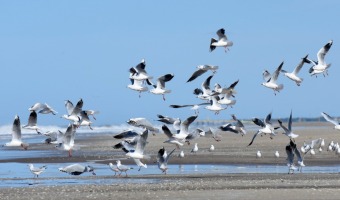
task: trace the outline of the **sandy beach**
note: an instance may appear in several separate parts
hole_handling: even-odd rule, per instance
[[[311,174],[298,172],[294,174],[278,173],[253,173],[231,174],[226,173],[185,175],[181,174],[163,174],[159,173],[145,176],[135,175],[119,179],[127,179],[126,183],[114,184],[83,185],[61,186],[39,186],[12,188],[0,188],[0,199],[59,199],[63,197],[71,197],[71,199],[99,199],[108,198],[135,199],[148,198],[175,199],[292,199],[336,199],[340,193],[340,173],[315,173]],[[290,140],[280,132],[272,141],[268,136],[258,137],[252,146],[247,147],[255,131],[249,131],[247,135],[242,136],[231,133],[222,133],[222,141],[217,142],[210,138],[200,138],[180,148],[186,153],[185,159],[177,157],[179,150],[175,151],[174,156],[170,158],[169,164],[218,164],[271,165],[275,164],[284,166],[286,162],[285,147]],[[57,151],[54,155],[47,158],[37,157],[31,158],[1,159],[0,162],[39,163],[65,163],[80,162],[84,163],[89,160],[95,160],[99,163],[106,164],[116,159],[123,159],[125,164],[135,165],[131,159],[124,159],[124,151],[115,150],[111,147],[120,141],[112,138],[113,134],[103,134],[94,136],[80,137],[75,142],[81,146],[80,150],[74,151],[73,157],[67,157],[67,152]],[[299,137],[295,140],[299,147],[306,141],[319,138],[325,139],[326,145],[321,153],[317,151],[316,155],[305,154],[304,161],[307,166],[317,166],[340,165],[340,158],[333,152],[327,152],[326,147],[330,141],[337,142],[338,132],[333,129],[326,123],[301,123],[293,125]],[[149,165],[154,164],[157,151],[163,146],[169,151],[176,147],[162,142],[166,140],[165,134],[149,135],[145,152],[150,155],[152,159],[144,161]],[[155,179],[160,181],[154,183],[140,184],[129,183],[128,179]],[[53,148],[46,145],[31,145],[29,151],[44,150],[54,152]],[[200,150],[195,154],[189,153],[196,141]],[[259,160],[255,156],[256,150],[261,150],[263,157]],[[78,179],[93,179],[99,177],[79,176]],[[275,159],[274,153],[278,149],[281,158]],[[215,151],[211,152],[208,149],[212,143],[215,147]],[[99,179],[110,179],[119,177],[103,176]]]

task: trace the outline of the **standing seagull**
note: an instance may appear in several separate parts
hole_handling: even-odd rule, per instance
[[[330,116],[324,112],[321,113],[321,114],[325,119],[327,121],[333,124],[334,124],[334,129],[339,130],[340,130],[340,125],[339,121],[338,121],[334,118]]]
[[[191,153],[196,153],[198,150],[198,146],[196,142],[192,150],[191,149]]]
[[[261,158],[262,156],[261,152],[258,150],[256,154],[256,158]]]
[[[321,73],[325,76],[326,75],[328,75],[328,68],[332,65],[330,64],[326,64],[325,59],[325,55],[327,54],[333,43],[333,41],[331,40],[318,51],[317,56],[318,61],[317,62],[312,60],[308,59],[313,65],[309,70],[309,74],[310,72],[311,76],[316,75]]]
[[[188,80],[187,82],[190,82],[194,80],[199,76],[203,74],[209,70],[210,70],[215,74],[218,68],[218,66],[208,65],[201,65],[197,66],[197,69],[191,76]]]
[[[224,47],[225,49],[225,51],[226,53],[228,49],[229,51],[228,47],[233,45],[233,42],[227,39],[227,36],[225,34],[225,30],[223,28],[219,29],[216,33],[218,36],[218,40],[217,40],[213,38],[211,38],[210,47],[210,52],[211,52],[217,47]]]
[[[79,175],[85,172],[92,172],[93,175],[96,175],[94,171],[94,168],[88,165],[89,166],[85,166],[78,164],[74,164],[64,167],[58,168],[61,172],[70,173],[68,174],[75,175]]]
[[[280,73],[281,70],[284,63],[285,62],[282,62],[272,75],[266,70],[263,73],[263,78],[267,81],[261,84],[266,87],[274,90],[274,94],[276,95],[276,91],[278,92],[283,89],[283,84],[277,84],[276,82]]]
[[[28,150],[27,149],[29,145],[26,143],[22,142],[21,135],[21,131],[20,120],[19,116],[16,115],[12,126],[12,130],[11,135],[12,133],[12,138],[10,142],[5,144],[4,146],[20,146],[26,150]]]
[[[284,131],[284,133],[282,134],[284,134],[290,138],[291,139],[297,138],[299,135],[293,133],[292,130],[292,112],[291,110],[290,117],[288,123],[288,128],[283,125],[281,120],[278,120],[279,123],[281,127]]]
[[[115,172],[114,176],[116,176],[116,174],[120,172],[116,165],[115,165],[111,163],[108,164],[110,168],[113,172]],[[119,175],[120,175],[120,174],[119,173]]]
[[[168,169],[168,161],[171,155],[175,150],[174,148],[168,155],[164,147],[162,148],[158,151],[157,158],[158,167],[162,172],[162,173],[166,174]]]
[[[285,76],[292,80],[299,86],[300,86],[300,85],[303,80],[304,79],[297,76],[302,67],[303,67],[304,63],[309,63],[311,62],[307,59],[308,55],[306,55],[296,67],[293,72],[290,73],[282,69],[281,72],[284,73]]]
[[[47,169],[47,168],[48,167],[44,166],[38,168],[33,166],[33,164],[28,164],[30,171],[34,174],[34,178],[36,176],[37,179],[39,175]]]
[[[165,96],[164,96],[166,93],[170,93],[172,91],[165,88],[165,82],[171,81],[174,76],[173,74],[167,74],[162,76],[157,79],[157,83],[156,85],[152,84],[149,80],[149,82],[154,88],[150,90],[151,93],[156,94],[161,94],[163,97],[163,100],[165,100]]]
[[[118,160],[116,161],[118,170],[122,173],[123,172],[125,172],[127,178],[127,171],[134,168],[130,167],[129,167],[125,165],[122,165],[120,160]]]

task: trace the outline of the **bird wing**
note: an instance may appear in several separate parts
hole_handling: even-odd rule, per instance
[[[291,110],[290,117],[288,123],[288,130],[291,131],[292,129],[292,112]]]
[[[318,62],[320,64],[324,65],[325,63],[324,58],[327,53],[331,47],[333,42],[332,40],[330,41],[319,50],[317,54]]]
[[[147,142],[148,132],[147,128],[142,134],[137,142],[136,147],[136,152],[138,152],[142,154],[143,154],[145,146]]]
[[[123,139],[135,137],[140,135],[136,132],[131,130],[126,130],[122,132],[114,136],[112,136],[116,139]]]
[[[165,161],[167,163],[169,159],[172,154],[176,149],[177,148],[174,149],[166,156]]]
[[[21,138],[21,131],[20,120],[19,116],[16,115],[13,123],[12,130],[12,140],[15,140],[13,141],[17,140],[17,141],[19,140],[20,142]]]
[[[223,38],[227,39],[226,35],[225,34],[225,29],[222,28],[220,29],[216,32],[217,36],[218,34],[219,40]]]
[[[158,78],[157,81],[157,88],[159,88],[164,89],[165,87],[165,82],[167,82],[171,80],[174,76],[173,74],[167,74],[165,75],[164,75]]]
[[[279,75],[281,70],[284,63],[285,62],[282,62],[277,69],[276,69],[271,78],[270,81],[271,82],[275,83],[278,78]]]
[[[68,115],[71,115],[74,109],[74,106],[72,102],[68,100],[65,100],[65,105]]]
[[[28,123],[29,126],[33,126],[37,125],[37,114],[34,110],[32,111],[31,112],[29,116]]]
[[[262,74],[264,80],[267,82],[270,80],[271,76],[270,72],[267,70],[265,70]]]
[[[77,103],[72,112],[72,114],[79,115],[82,110],[83,105],[83,101],[81,98]]]
[[[163,124],[162,129],[165,135],[169,138],[173,137],[173,135],[169,129],[165,124],[164,126]]]
[[[261,127],[265,127],[265,125],[263,121],[261,119],[257,118],[253,118],[252,121],[257,125]]]
[[[324,118],[325,120],[335,125],[339,125],[340,123],[336,120],[334,120],[336,119],[330,116],[324,112],[321,113],[321,114]]]
[[[266,117],[264,121],[266,125],[267,124],[271,124],[271,119],[272,113],[269,113]]]
[[[188,132],[188,128],[190,124],[194,121],[195,121],[195,120],[198,116],[199,115],[196,115],[188,117],[185,121],[183,121],[180,125],[180,131]]]
[[[194,80],[199,76],[205,73],[207,70],[203,69],[198,69],[198,70],[194,72],[188,80],[187,82],[193,81]]]
[[[293,72],[296,76],[297,75],[303,66],[305,62],[309,62],[307,59],[308,55],[308,54],[303,58],[302,59],[298,65],[296,67]]]
[[[260,131],[257,131],[254,135],[251,141],[248,145],[248,146],[252,145],[252,144],[254,141],[256,137],[256,136],[260,134]]]

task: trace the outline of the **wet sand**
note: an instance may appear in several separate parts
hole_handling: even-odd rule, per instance
[[[176,199],[180,198],[185,199],[305,199],[336,199],[340,193],[340,175],[332,173],[308,174],[303,173],[289,174],[206,174],[184,175],[165,175],[160,173],[155,175],[139,176],[133,176],[126,178],[155,178],[161,180],[160,183],[140,184],[88,185],[56,186],[39,186],[20,188],[0,188],[0,199],[59,199],[63,197],[70,197],[74,199],[98,199],[109,198],[134,199],[149,198]],[[248,135],[242,136],[231,133],[222,133],[222,141],[217,142],[210,138],[200,138],[190,144],[180,147],[186,154],[185,159],[176,157],[180,151],[176,150],[173,157],[171,157],[169,163],[174,164],[274,164],[285,165],[286,160],[285,146],[290,142],[288,138],[280,133],[272,141],[268,136],[258,137],[251,147],[247,147],[255,131],[248,131]],[[78,137],[75,144],[80,145],[80,149],[74,152],[71,158],[67,157],[67,152],[54,150],[52,146],[40,145],[30,145],[30,151],[44,150],[50,152],[50,158],[20,158],[12,160],[2,159],[0,162],[49,163],[84,162],[90,160],[105,164],[116,159],[124,159],[124,153],[120,150],[115,150],[111,147],[120,141],[113,139],[111,134],[103,134],[90,137]],[[331,140],[338,142],[340,132],[336,131],[327,123],[301,123],[293,125],[294,132],[300,136],[295,140],[299,147],[306,141],[319,138],[325,138],[326,145],[322,151],[313,156],[308,153],[303,160],[307,166],[340,165],[340,158],[333,152],[327,152],[326,147]],[[144,160],[148,164],[153,164],[158,150],[163,146],[169,151],[176,147],[162,142],[166,140],[166,135],[160,134],[155,136],[149,135],[148,142],[145,152],[151,156],[151,160]],[[195,154],[189,153],[196,141],[200,150]],[[261,150],[263,157],[259,160],[255,156],[256,150]],[[274,153],[277,149],[281,155],[279,159],[274,159]],[[212,143],[216,147],[214,152],[207,151]],[[135,164],[130,160],[124,160],[124,164]],[[112,177],[100,177],[104,178],[114,178]]]

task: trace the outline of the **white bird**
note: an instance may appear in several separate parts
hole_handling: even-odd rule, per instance
[[[187,82],[193,81],[194,80],[199,76],[203,74],[209,70],[210,70],[215,74],[218,68],[219,68],[218,66],[208,65],[200,65],[196,67],[198,68],[197,69],[191,76],[188,80]]]
[[[72,102],[68,100],[65,100],[65,107],[67,111],[67,114],[63,115],[62,118],[69,120],[78,125],[81,119],[78,115],[79,115],[82,110],[83,105],[83,101],[81,98],[77,103],[75,107]]]
[[[151,156],[144,155],[144,149],[147,142],[148,134],[148,130],[146,129],[139,138],[137,142],[136,146],[134,150],[130,150],[126,153],[126,157],[130,158],[141,159],[149,159],[150,157]]]
[[[31,111],[36,111],[37,113],[37,111],[42,109],[46,106],[43,104],[38,102],[36,103],[29,108],[28,110]]]
[[[88,115],[86,111],[81,111],[80,114],[80,119],[78,127],[79,126],[87,126],[92,130],[94,129],[91,127],[92,121],[90,120]]]
[[[220,111],[227,109],[227,107],[223,107],[220,103],[218,103],[220,99],[219,96],[210,96],[209,101],[210,101],[210,105],[207,105],[205,108],[205,109],[215,112],[215,115],[219,114]]]
[[[149,76],[145,69],[146,65],[145,61],[143,58],[142,61],[135,67],[130,68],[130,74],[129,78],[131,79],[140,80],[148,80],[154,78],[151,76]]]
[[[39,128],[37,125],[37,114],[34,110],[32,111],[31,111],[29,116],[27,125],[25,125],[21,128],[31,129],[29,130],[34,130],[38,133],[40,133]]]
[[[201,88],[203,89],[196,88],[193,93],[198,96],[196,97],[203,100],[209,100],[212,92],[210,88],[210,81],[213,76],[213,75],[209,76],[201,85]]]
[[[180,132],[179,130],[178,134],[173,134],[173,138],[174,137],[179,140],[184,140],[189,134],[189,127],[191,123],[195,121],[195,120],[198,116],[199,115],[196,115],[188,117],[185,121],[181,122],[180,127]]]
[[[262,83],[262,85],[268,88],[273,89],[275,96],[277,91],[278,92],[284,88],[283,84],[277,84],[276,82],[280,73],[281,70],[284,63],[285,62],[282,62],[272,75],[266,70],[263,72],[263,76],[266,82]]]
[[[166,143],[175,144],[178,150],[181,147],[179,146],[183,146],[183,145],[182,141],[181,143],[180,140],[174,137],[174,134],[172,134],[168,127],[165,125],[163,125],[162,128],[163,131],[166,136],[167,136],[168,140],[164,141],[164,143]]]
[[[225,52],[227,52],[228,48],[229,47],[233,45],[233,42],[227,39],[227,36],[225,34],[225,30],[223,28],[219,29],[216,33],[218,36],[218,40],[213,38],[211,38],[210,47],[210,52],[211,52],[217,47],[223,47],[225,48]]]
[[[183,150],[179,153],[178,157],[183,158],[184,158],[185,154],[184,154]]]
[[[89,166],[85,166],[78,164],[73,164],[65,167],[57,168],[62,172],[63,172],[73,175],[79,175],[85,172],[92,172],[93,175],[96,175],[94,171],[94,168],[88,165]]]
[[[28,150],[27,149],[29,145],[28,143],[24,143],[22,140],[21,136],[21,130],[20,119],[18,115],[16,115],[14,121],[13,120],[12,130],[11,132],[12,138],[10,142],[4,144],[6,145],[3,146],[20,146],[26,150]]]
[[[279,152],[277,151],[275,151],[274,155],[276,159],[280,157]]]
[[[303,78],[298,77],[298,74],[302,67],[303,67],[304,63],[309,63],[311,62],[307,59],[308,55],[306,55],[296,67],[293,72],[290,73],[282,69],[281,70],[282,73],[287,77],[293,81],[299,86],[300,86],[300,85],[303,80]]]
[[[149,121],[145,118],[131,118],[126,122],[130,125],[137,127],[146,129],[152,132],[153,133],[158,133],[159,131],[159,129],[153,126],[150,121]]]
[[[46,106],[37,113],[43,114],[47,114],[52,113],[53,115],[57,115],[55,114],[59,112],[56,111],[50,106],[46,103],[44,105]]]
[[[324,112],[321,113],[321,114],[325,119],[327,121],[333,124],[334,124],[334,129],[339,130],[340,130],[340,125],[339,121],[338,121],[334,118]]]
[[[124,165],[122,165],[120,160],[118,160],[116,161],[118,170],[122,173],[123,171],[126,175],[127,178],[127,171],[131,169],[132,169],[134,168]]]
[[[290,138],[291,139],[298,138],[296,137],[300,136],[292,132],[292,112],[291,110],[290,117],[288,123],[288,128],[283,125],[281,120],[278,120],[279,123],[281,127],[284,131],[284,133],[282,134],[284,134]]]
[[[215,149],[214,145],[211,145],[209,149],[209,151],[214,151]]]
[[[198,150],[198,146],[196,142],[192,150],[191,149],[191,153],[196,153]]]
[[[74,147],[74,142],[76,130],[76,125],[74,124],[69,124],[67,128],[65,133],[63,133],[60,131],[59,130],[58,139],[57,138],[59,145],[56,147],[61,148],[69,152],[68,153],[69,157],[72,157],[72,150]]]
[[[331,40],[318,51],[317,56],[318,61],[317,62],[312,60],[308,59],[313,65],[309,70],[309,74],[310,72],[311,76],[316,75],[321,73],[325,76],[326,75],[328,75],[328,68],[332,65],[330,64],[326,64],[325,59],[325,57],[331,47],[333,43],[333,41]]]
[[[116,165],[114,165],[111,163],[109,163],[109,166],[112,171],[115,172],[114,176],[116,176],[116,174],[120,172]],[[119,175],[120,175],[120,174],[119,173]]]
[[[312,140],[308,142],[304,142],[304,144],[301,148],[301,150],[305,155],[308,151],[312,151],[311,154],[314,155],[315,153],[314,149],[318,149],[321,148],[321,144],[323,139],[319,138],[319,139]]]
[[[220,130],[225,131],[234,132],[232,133],[239,134],[239,132],[242,136],[246,134],[247,134],[247,132],[242,122],[239,120],[237,118],[233,113],[232,116],[232,117],[235,122],[236,123],[228,123],[219,127]]]
[[[190,141],[197,139],[197,138],[205,136],[205,131],[203,129],[197,128],[195,130],[189,133],[185,139],[185,142],[189,145],[190,145]]]
[[[248,146],[252,145],[252,144],[257,136],[262,134],[269,134],[271,139],[274,137],[272,136],[276,136],[275,129],[279,128],[277,127],[274,128],[271,122],[271,117],[272,113],[269,113],[263,121],[257,118],[253,118],[252,121],[257,125],[261,127],[254,135],[251,141],[248,145]]]
[[[174,148],[168,155],[164,147],[162,148],[158,151],[157,158],[158,167],[162,172],[162,173],[166,174],[168,169],[168,161],[171,155],[175,150]]]
[[[162,76],[157,79],[157,84],[155,85],[153,84],[149,81],[147,82],[151,83],[151,84],[154,88],[150,90],[151,93],[156,94],[161,94],[163,96],[163,100],[165,100],[165,94],[169,93],[172,91],[165,88],[165,82],[171,81],[174,76],[173,74],[167,74]]]
[[[196,115],[199,114],[199,109],[201,105],[207,105],[211,103],[200,103],[198,104],[194,104],[178,105],[170,105],[170,107],[175,108],[192,107],[190,108],[192,111],[193,109]]]
[[[137,80],[130,78],[131,84],[130,83],[127,87],[138,92],[139,92],[139,97],[141,97],[141,93],[144,92],[148,91],[148,87],[144,84],[144,80]]]
[[[262,156],[261,151],[258,150],[256,154],[256,158],[261,158]]]
[[[47,168],[48,167],[44,166],[38,168],[33,166],[33,164],[28,164],[29,168],[32,174],[33,172],[34,176],[34,177],[38,178],[39,175],[47,169]]]

